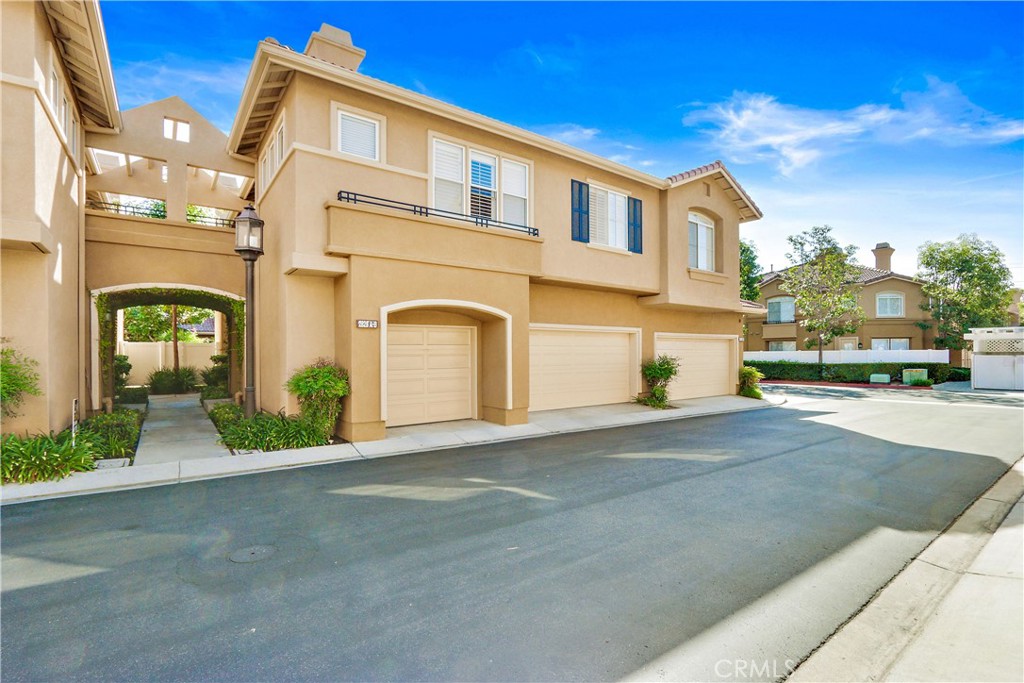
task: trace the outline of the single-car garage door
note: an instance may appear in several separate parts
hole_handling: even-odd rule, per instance
[[[732,337],[722,338],[706,338],[660,333],[655,335],[655,355],[667,354],[676,357],[680,362],[679,372],[668,388],[669,398],[673,400],[734,394],[735,390],[735,380],[734,360],[736,339]]]
[[[530,331],[530,410],[543,410],[626,402],[631,399],[631,375],[638,371],[631,353],[631,332],[558,329],[536,329]]]
[[[387,343],[387,426],[394,426],[474,418],[474,398],[473,327],[402,325],[389,325]]]

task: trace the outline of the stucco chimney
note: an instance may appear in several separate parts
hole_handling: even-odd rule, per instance
[[[366,51],[354,46],[349,32],[324,23],[319,31],[312,33],[304,51],[305,54],[351,70],[357,71],[366,53]]]
[[[872,251],[875,257],[875,269],[885,271],[891,271],[891,258],[895,250],[886,242],[882,242],[877,244]]]

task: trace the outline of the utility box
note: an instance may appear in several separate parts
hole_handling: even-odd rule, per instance
[[[971,374],[972,388],[1024,391],[1024,327],[1006,327],[1002,328],[972,328],[970,333],[963,336],[973,342],[973,356]]]
[[[927,380],[927,369],[904,369],[902,372],[902,382],[907,385],[916,380]]]
[[[871,374],[868,381],[872,384],[891,384],[891,379],[890,375],[886,374]]]

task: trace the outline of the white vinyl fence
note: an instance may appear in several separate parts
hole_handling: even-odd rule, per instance
[[[173,342],[120,342],[118,353],[127,355],[132,366],[128,381],[128,385],[140,385],[146,383],[150,373],[155,370],[173,367]],[[191,366],[201,370],[212,366],[211,356],[215,354],[216,343],[189,343],[179,342],[179,367]]]
[[[898,363],[949,363],[949,350],[852,350],[842,351],[826,350],[823,354],[823,362],[831,364],[845,364],[887,362]],[[815,349],[804,351],[747,351],[743,353],[744,360],[759,361],[788,361],[806,363],[818,363],[818,353]]]

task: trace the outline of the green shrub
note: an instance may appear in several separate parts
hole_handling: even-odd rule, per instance
[[[114,363],[113,367],[114,373],[114,386],[115,396],[123,390],[127,385],[128,378],[132,369],[132,366],[127,355],[119,354],[114,355]]]
[[[92,444],[85,438],[77,437],[72,445],[70,430],[57,435],[49,434],[26,438],[10,435],[0,436],[0,477],[4,483],[17,483],[21,484],[62,479],[74,472],[87,471],[95,469]]]
[[[949,375],[945,381],[956,382],[965,382],[971,380],[971,369],[962,367],[951,367],[950,370]]]
[[[149,388],[145,386],[127,387],[121,389],[119,393],[115,396],[115,403],[120,404],[145,404],[148,402]]]
[[[673,356],[662,354],[656,358],[642,363],[641,372],[649,388],[649,396],[638,396],[635,400],[639,403],[652,407],[663,409],[668,407],[668,399],[667,386],[679,371],[679,360]]]
[[[213,365],[200,371],[200,375],[203,382],[208,386],[223,386],[226,390],[229,380],[230,368],[227,362],[227,355],[220,354],[211,357]]]
[[[200,388],[200,399],[205,400],[229,398],[231,397],[229,389],[225,386],[221,385],[214,385],[210,386],[205,386]]]
[[[22,355],[19,351],[6,345],[7,339],[0,339],[0,373],[0,413],[5,417],[17,417],[19,407],[27,395],[40,395],[38,384],[39,376],[35,369],[37,365],[36,361]]]
[[[211,362],[215,365],[225,365],[225,366],[229,364],[229,354],[213,354],[210,358]]]
[[[244,413],[242,407],[229,403],[212,406],[208,412],[208,414],[211,420],[219,431],[223,433],[227,427],[244,419]]]
[[[222,431],[222,442],[233,450],[250,450],[273,451],[294,448],[303,448],[322,445],[327,442],[322,433],[322,425],[314,425],[301,416],[287,416],[282,413],[275,415],[261,412],[248,419],[243,418],[226,425]]]
[[[760,380],[765,376],[755,367],[745,366],[739,370],[739,395],[756,399],[762,399],[763,395],[759,385]]]
[[[926,369],[936,383],[946,382],[952,370],[949,365],[944,363],[873,363],[827,364],[821,367],[820,377],[818,364],[787,361],[763,361],[746,360],[745,365],[756,368],[769,380],[796,381],[821,381],[844,383],[869,383],[870,374],[887,374],[893,377],[901,377],[903,369]]]
[[[342,408],[341,399],[349,393],[347,372],[329,359],[321,358],[295,372],[285,384],[285,388],[297,397],[302,417],[315,432],[320,435],[320,443],[328,443],[334,434],[336,424]]]
[[[198,374],[195,368],[190,366],[183,366],[176,371],[169,369],[156,370],[150,373],[148,381],[151,394],[175,394],[194,392],[198,384]]]
[[[139,411],[128,409],[120,409],[110,414],[102,413],[83,421],[79,430],[78,438],[84,438],[92,444],[94,457],[101,459],[133,457],[138,444],[143,416]]]
[[[914,379],[909,382],[909,386],[932,386],[934,382],[930,379],[924,378],[917,378],[919,379]]]

